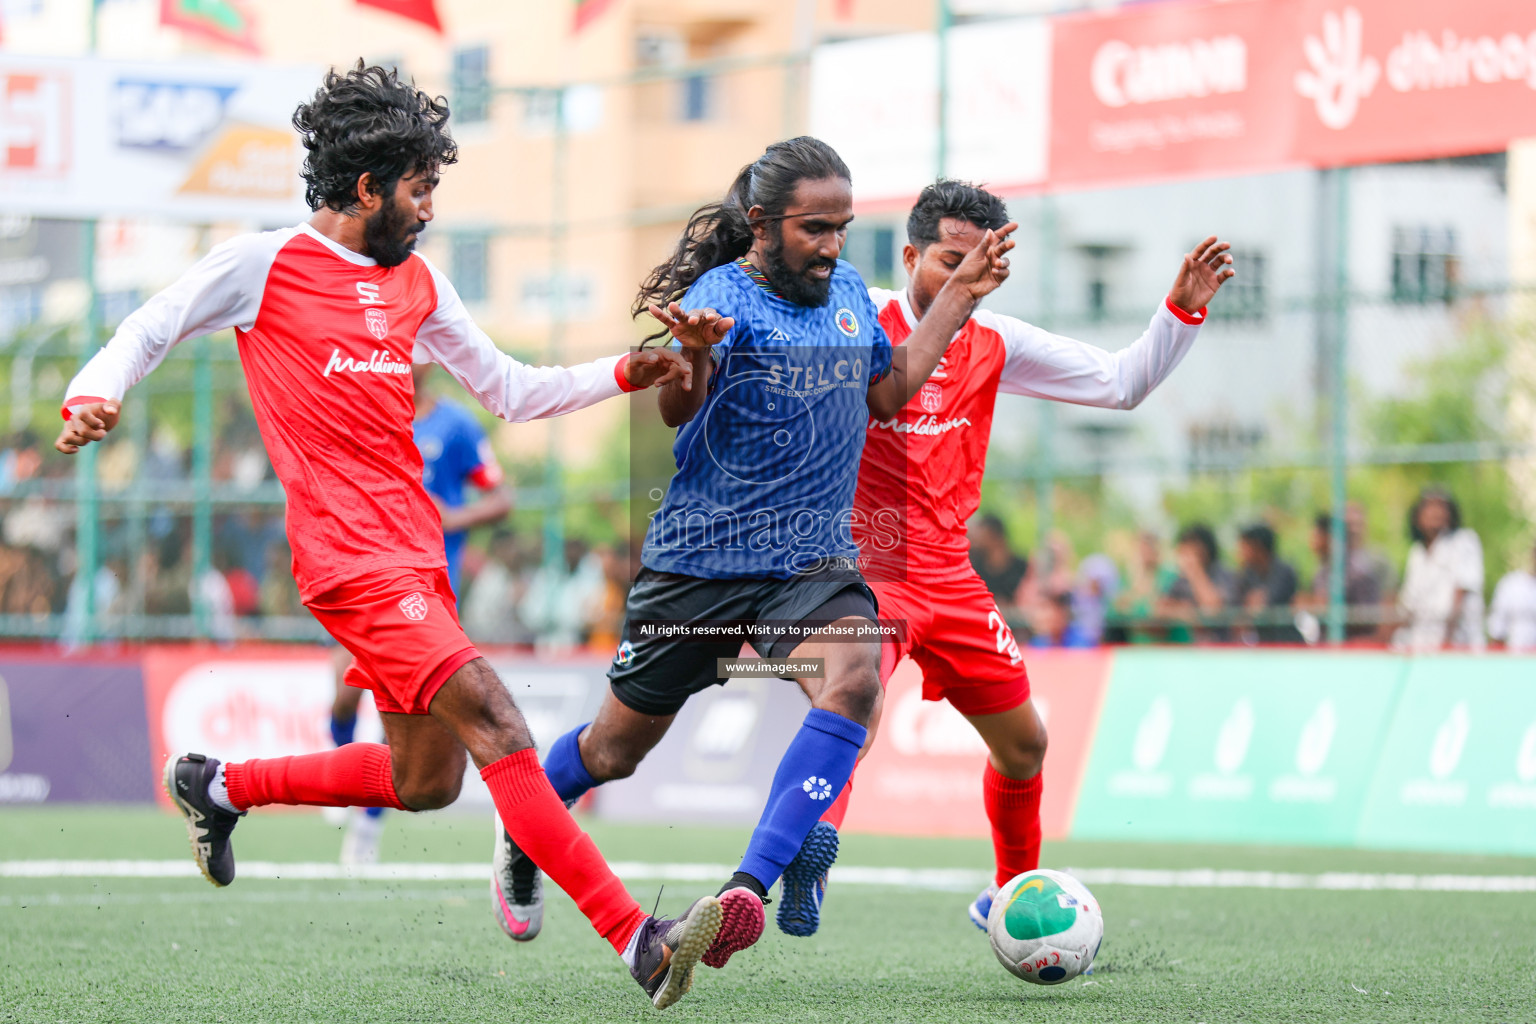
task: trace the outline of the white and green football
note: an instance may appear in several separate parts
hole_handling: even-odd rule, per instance
[[[988,931],[993,952],[1005,968],[1018,977],[1034,984],[1051,985],[1067,982],[1090,969],[1103,937],[1103,918],[1096,899],[1083,883],[1063,872],[1041,869],[1018,874],[997,892],[988,915]]]

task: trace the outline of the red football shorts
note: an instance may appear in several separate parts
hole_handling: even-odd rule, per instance
[[[377,711],[425,715],[436,692],[455,671],[480,655],[459,625],[455,599],[446,569],[387,568],[371,572],[343,583],[306,603],[318,621],[355,658],[342,679],[347,685],[372,690]]]
[[[923,673],[923,700],[947,700],[964,715],[988,715],[1010,710],[1030,699],[1030,685],[1020,649],[984,583],[973,574],[962,580],[940,583],[869,583],[878,598],[880,619],[906,621],[905,639],[886,644],[882,653],[881,680],[886,681],[904,656],[911,656]]]

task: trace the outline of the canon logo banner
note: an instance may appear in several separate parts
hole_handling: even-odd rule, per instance
[[[1247,46],[1242,37],[1235,35],[1150,46],[1133,46],[1119,39],[1106,41],[1094,55],[1090,75],[1094,94],[1103,105],[1115,108],[1176,99],[1240,92],[1247,88]]]
[[[1297,166],[1330,166],[1502,151],[1514,139],[1536,135],[1536,5],[1526,0],[1252,0],[1246,2],[1166,2],[1052,19],[1049,181],[1058,186],[1095,185],[1204,175],[1265,172]]]

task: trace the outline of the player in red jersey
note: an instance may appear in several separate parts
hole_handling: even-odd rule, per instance
[[[911,656],[923,671],[923,698],[949,701],[977,730],[991,753],[981,781],[995,849],[995,884],[983,891],[969,909],[973,921],[983,929],[996,887],[1038,864],[1041,834],[1039,812],[1047,734],[1032,702],[1023,656],[994,600],[970,563],[966,523],[978,507],[995,399],[999,392],[1112,409],[1133,409],[1174,370],[1194,342],[1208,302],[1234,273],[1228,244],[1210,236],[1184,256],[1172,288],[1140,339],[1114,354],[989,311],[977,311],[956,335],[931,378],[896,417],[869,420],[855,501],[855,534],[882,619],[906,622],[905,637],[883,649],[881,680],[886,681],[902,657]],[[902,292],[869,289],[892,344],[903,344],[960,261],[984,234],[1009,220],[1003,200],[979,188],[957,181],[941,181],[924,189],[910,214],[903,258],[910,285]],[[885,509],[903,512],[904,535],[893,545],[889,530],[870,529]],[[816,829],[839,828],[851,793],[851,780]]]
[[[233,326],[260,430],[284,491],[295,578],[306,606],[355,660],[354,675],[374,691],[389,745],[358,743],[311,755],[227,763],[193,752],[168,759],[164,779],[169,796],[185,817],[197,864],[214,885],[228,885],[236,873],[229,835],[247,809],[260,805],[379,806],[418,811],[446,806],[457,798],[469,751],[517,845],[571,896],[659,1008],[675,1002],[691,985],[693,969],[721,928],[719,900],[705,896],[675,921],[646,916],[553,791],[538,760],[528,728],[506,688],[462,632],[448,575],[439,512],[422,484],[423,463],[413,439],[412,362],[440,364],[489,410],[512,422],[559,415],[629,391],[673,381],[689,386],[690,366],[676,353],[651,351],[570,367],[529,368],[500,351],[470,318],[449,281],[412,248],[429,220],[440,167],[457,160],[445,103],[399,81],[395,73],[359,64],[344,74],[328,73],[320,90],[293,117],[308,152],[303,173],[313,214],[307,224],[226,241],[126,320],[68,387],[58,451],[68,454],[103,438],[118,423],[123,397],[177,342]]]

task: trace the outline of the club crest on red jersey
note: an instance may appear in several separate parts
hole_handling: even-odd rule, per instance
[[[376,307],[371,307],[365,310],[365,324],[370,334],[380,341],[385,340],[389,330],[387,318],[384,310]]]
[[[428,602],[423,594],[419,592],[415,592],[406,596],[399,601],[399,606],[403,614],[409,619],[417,622],[425,619],[429,610]]]
[[[849,308],[841,308],[837,311],[835,320],[837,328],[848,337],[856,337],[859,332],[859,323],[854,313]]]
[[[919,392],[919,400],[922,407],[927,413],[937,413],[940,409],[942,402],[942,389],[940,385],[930,382],[923,385]]]

